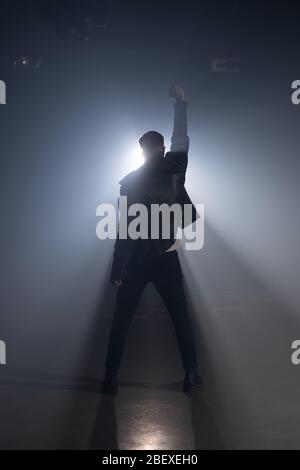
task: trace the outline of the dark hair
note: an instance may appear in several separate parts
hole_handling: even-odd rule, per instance
[[[139,143],[142,148],[150,149],[159,145],[165,146],[164,145],[164,137],[159,133],[155,131],[150,131],[146,133],[139,139]]]

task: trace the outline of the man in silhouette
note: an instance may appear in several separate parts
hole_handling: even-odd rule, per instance
[[[115,246],[111,276],[111,281],[117,288],[117,304],[111,328],[106,360],[106,373],[103,384],[103,393],[116,393],[118,386],[117,376],[124,348],[129,326],[143,291],[148,282],[153,282],[164,302],[174,324],[177,340],[185,373],[183,385],[183,391],[188,392],[199,386],[202,381],[197,372],[197,355],[193,335],[192,326],[188,315],[183,283],[183,277],[177,252],[178,242],[175,238],[175,226],[170,232],[170,237],[166,239],[161,236],[157,239],[122,239],[118,237]],[[184,90],[177,85],[170,88],[169,96],[175,100],[174,127],[172,137],[171,151],[165,154],[164,137],[156,131],[149,131],[140,138],[139,142],[143,152],[145,163],[137,170],[129,174],[120,181],[120,196],[127,196],[128,206],[135,203],[142,203],[150,208],[152,204],[179,204],[183,208],[185,204],[192,204],[192,223],[198,217],[195,209],[184,187],[188,156],[189,140],[187,133],[187,104],[184,99]]]

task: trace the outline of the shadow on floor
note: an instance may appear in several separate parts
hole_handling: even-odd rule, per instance
[[[212,412],[206,402],[203,392],[199,389],[188,395],[190,403],[190,408],[194,439],[194,446],[196,450],[223,450],[224,448],[221,435],[214,419]]]
[[[115,408],[115,396],[105,395],[100,393],[100,383],[98,379],[85,377],[43,374],[36,375],[32,374],[19,373],[15,375],[8,375],[0,379],[0,386],[9,385],[45,389],[69,390],[92,393],[99,393],[99,403],[91,433],[89,440],[88,448],[94,450],[118,450],[117,431],[117,424]],[[191,420],[194,437],[194,449],[223,449],[222,440],[211,411],[205,400],[202,389],[186,395],[189,401]],[[128,382],[122,381],[119,386],[136,388],[151,389],[167,391],[174,393],[182,393],[182,381],[163,384],[156,384],[140,382]]]
[[[118,450],[117,431],[117,426],[115,409],[114,396],[102,395],[100,399],[99,405],[95,420],[90,439],[89,450]]]

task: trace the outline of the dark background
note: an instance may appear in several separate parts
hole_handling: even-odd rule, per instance
[[[299,370],[290,363],[291,343],[300,336],[299,313],[299,180],[300,108],[291,104],[291,82],[300,78],[299,45],[299,6],[292,2],[205,1],[187,2],[94,1],[80,2],[2,1],[0,8],[0,78],[7,84],[7,105],[0,107],[1,200],[0,265],[1,298],[0,337],[7,342],[7,365],[0,370],[0,376],[55,374],[98,377],[102,374],[105,349],[114,300],[114,290],[108,283],[113,242],[96,240],[96,206],[102,202],[116,203],[119,179],[133,167],[139,135],[151,128],[162,132],[170,144],[173,108],[168,96],[168,86],[178,82],[184,87],[189,106],[190,164],[187,176],[187,187],[195,202],[205,204],[205,247],[198,253],[180,251],[186,278],[190,309],[199,332],[199,345],[213,387],[221,383],[227,394],[235,393],[241,399],[240,389],[251,395],[245,402],[259,411],[276,390],[274,402],[266,419],[269,426],[278,406],[294,416],[295,409],[286,405],[293,402],[297,408],[296,392],[299,388]],[[151,318],[164,313],[162,305],[150,287],[137,314]],[[239,71],[212,72],[212,58],[238,59]],[[143,347],[141,343],[136,366],[142,376],[155,375],[155,362],[149,373],[143,367]],[[167,364],[167,358],[161,358],[158,351],[157,358]]]

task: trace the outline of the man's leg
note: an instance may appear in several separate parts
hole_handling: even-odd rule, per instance
[[[133,263],[128,268],[128,272],[124,279],[123,284],[118,288],[117,297],[117,303],[110,332],[106,361],[106,369],[112,371],[117,372],[120,366],[121,361],[125,345],[126,338],[129,327],[142,293],[147,283],[146,277],[141,265]]]
[[[182,274],[177,252],[166,253],[161,256],[159,261],[155,267],[153,275],[153,282],[164,302],[172,319],[175,329],[178,344],[182,359],[183,366],[186,372],[196,370],[197,366],[197,355],[194,341],[194,337],[191,322],[188,314],[183,282]]]

